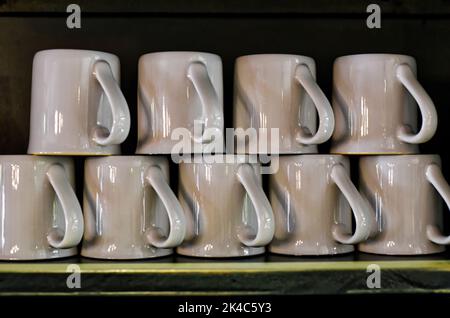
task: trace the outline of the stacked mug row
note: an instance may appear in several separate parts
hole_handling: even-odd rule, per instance
[[[290,255],[331,255],[352,252],[356,244],[360,251],[379,254],[410,255],[438,253],[444,251],[444,245],[450,244],[450,237],[443,236],[442,198],[450,205],[450,188],[442,175],[440,158],[436,155],[368,156],[360,158],[360,180],[359,189],[351,182],[349,159],[341,155],[304,154],[283,156],[272,160],[278,160],[278,171],[269,176],[269,185],[267,195],[263,190],[260,164],[253,162],[254,157],[246,155],[210,155],[196,161],[187,160],[179,164],[179,180],[177,196],[169,184],[169,161],[164,156],[116,156],[90,157],[85,160],[83,208],[79,203],[74,192],[74,167],[72,159],[58,156],[0,156],[0,239],[0,260],[31,260],[56,258],[76,255],[81,241],[81,256],[104,259],[139,259],[170,255],[175,247],[178,254],[197,257],[239,257],[263,254],[267,245],[269,252]],[[353,231],[352,212],[355,222]]]
[[[233,126],[242,130],[255,129],[257,138],[242,137],[244,147],[226,152],[251,154],[255,153],[286,154],[317,153],[317,145],[332,138],[331,152],[338,154],[418,154],[418,144],[428,141],[436,133],[437,115],[434,104],[416,78],[416,61],[410,56],[391,54],[365,54],[340,57],[334,62],[332,103],[330,103],[316,82],[316,67],[313,59],[305,56],[274,54],[240,56],[235,63]],[[131,121],[128,105],[120,88],[120,67],[118,57],[108,53],[80,50],[46,50],[35,54],[33,65],[29,154],[54,155],[108,155],[121,153],[119,145],[128,137]],[[184,153],[202,152],[213,141],[222,145],[224,136],[222,65],[220,57],[213,54],[197,52],[162,52],[143,55],[139,60],[138,73],[138,137],[137,154],[170,154],[179,143],[179,135],[188,134],[189,149],[182,149]],[[270,142],[264,150],[259,148],[261,133]],[[417,128],[418,119],[416,101],[421,115],[421,127]]]
[[[85,159],[83,208],[74,193],[74,167],[71,159],[58,155],[119,155],[121,143],[127,138],[131,123],[129,108],[119,85],[120,70],[118,57],[108,53],[78,50],[49,50],[36,53],[33,64],[30,134],[28,153],[42,156],[1,156],[0,259],[15,260],[56,258],[76,255],[81,241],[81,255],[94,258],[119,259],[151,258],[172,253],[175,247],[178,254],[202,257],[235,257],[262,254],[267,246],[270,252],[292,255],[325,255],[351,252],[356,244],[362,252],[385,254],[427,254],[441,252],[450,239],[442,234],[442,198],[450,204],[450,188],[442,176],[440,158],[435,155],[418,155],[417,145],[430,139],[436,131],[437,115],[433,103],[416,78],[416,67],[414,58],[402,55],[372,54],[341,57],[336,60],[333,72],[333,97],[332,106],[315,81],[315,63],[311,58],[291,55],[254,55],[237,58],[235,71],[234,128],[256,129],[256,139],[243,136],[245,147],[234,152],[250,155],[208,155],[179,163],[179,185],[177,194],[170,188],[168,161],[162,154],[172,154],[180,139],[174,138],[187,132],[189,145],[181,151],[187,154],[211,150],[210,144],[224,138],[222,67],[220,57],[213,54],[194,52],[167,52],[146,54],[139,59],[138,100],[138,143],[136,153],[144,156],[109,156]],[[285,154],[272,159],[278,168],[269,178],[268,194],[263,191],[261,166],[254,157],[255,153]],[[360,190],[350,180],[348,158],[339,154],[385,154],[360,158]],[[334,155],[317,155],[317,146],[330,138]],[[261,135],[271,141],[265,149],[259,149]],[[417,129],[416,100],[422,117],[421,127]]]

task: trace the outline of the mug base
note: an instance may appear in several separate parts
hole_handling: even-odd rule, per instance
[[[145,259],[158,258],[168,256],[173,254],[173,249],[159,249],[155,252],[148,252],[137,255],[124,254],[106,255],[102,253],[98,252],[93,252],[81,251],[80,256],[93,259],[112,260],[132,260]]]
[[[153,143],[140,144],[136,149],[135,154],[150,155],[179,155],[182,149],[181,154],[185,155],[194,154],[201,154],[222,153],[226,150],[221,140],[221,146],[216,148],[214,144],[194,144],[193,142],[184,148],[180,149],[179,142],[171,140],[161,140]],[[176,151],[173,150],[176,149]]]
[[[288,246],[284,247],[273,247],[269,246],[268,249],[269,252],[275,254],[295,256],[316,256],[333,255],[337,255],[351,253],[356,249],[351,245],[341,245],[339,246],[335,246],[328,248],[319,248],[321,249],[315,248],[310,249],[302,248],[293,248]]]
[[[243,151],[239,151],[235,150],[234,152],[235,154],[248,155],[286,155],[307,154],[317,154],[318,150],[317,146],[304,146],[306,147],[296,148],[295,149],[289,148],[282,148],[275,151],[270,150],[266,151],[249,151],[247,150]]]
[[[41,152],[28,152],[27,154],[31,155],[42,156],[103,156],[120,155],[120,151],[118,152],[63,152],[65,151],[58,152],[45,151]]]
[[[62,250],[53,251],[42,251],[38,252],[34,251],[31,253],[23,253],[23,255],[19,255],[12,257],[9,255],[0,253],[0,261],[33,261],[48,260],[66,258],[71,257],[79,255],[78,254],[77,248],[71,248]]]
[[[260,255],[265,253],[265,247],[258,247],[256,248],[247,248],[227,254],[223,253],[223,250],[215,252],[216,251],[209,251],[209,254],[205,254],[203,249],[195,249],[197,250],[189,249],[177,248],[176,253],[183,256],[193,257],[200,258],[212,258],[217,259],[234,258],[238,258],[255,256]]]
[[[357,249],[360,252],[371,254],[381,255],[402,256],[411,256],[428,255],[441,253],[445,251],[445,246],[438,246],[431,248],[402,249],[398,248],[387,249],[383,247],[375,246],[363,246],[359,245]]]
[[[368,142],[364,144],[361,140],[361,144],[355,145],[346,144],[338,145],[331,146],[330,152],[331,154],[350,155],[362,155],[360,156],[369,155],[398,155],[415,154],[419,153],[419,149],[417,145],[403,144],[397,144],[396,147],[380,147],[380,143],[371,144]]]
[[[375,152],[377,151],[371,152],[357,152],[359,151],[354,152],[350,151],[348,152],[334,151],[330,151],[330,154],[341,155],[361,156],[366,156],[385,155],[403,155],[418,154],[415,152],[389,152],[385,151]]]

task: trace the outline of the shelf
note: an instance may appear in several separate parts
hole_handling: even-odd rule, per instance
[[[378,293],[450,293],[450,261],[443,256],[427,258],[387,258],[363,255],[367,260],[350,260],[355,256],[346,256],[334,258],[297,258],[270,256],[228,261],[201,260],[177,257],[134,262],[105,262],[77,258],[60,261],[16,263],[0,262],[0,295],[177,295],[292,294],[355,294]],[[366,285],[368,274],[366,270],[369,264],[377,264],[381,269],[381,289],[368,289]],[[81,289],[67,289],[66,280],[69,274],[66,270],[69,264],[77,264],[81,271]]]

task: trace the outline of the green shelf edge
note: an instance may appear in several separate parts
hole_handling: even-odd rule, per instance
[[[82,273],[104,273],[127,274],[141,274],[162,273],[166,274],[177,273],[190,273],[194,274],[209,273],[247,273],[290,272],[319,271],[336,271],[365,270],[369,264],[378,264],[382,269],[397,270],[416,270],[439,271],[450,271],[450,260],[418,261],[409,261],[351,261],[329,262],[285,262],[223,263],[214,262],[208,263],[94,263],[72,263],[79,266]],[[0,273],[66,273],[69,263],[0,263]]]

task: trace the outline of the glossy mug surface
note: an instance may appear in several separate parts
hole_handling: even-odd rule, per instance
[[[449,206],[450,202],[450,187],[443,177],[441,169],[441,161],[438,155],[406,155],[402,156],[382,156],[364,157],[360,159],[360,190],[368,199],[376,213],[377,223],[377,231],[374,237],[359,245],[359,250],[368,253],[396,255],[413,255],[438,253],[445,250],[444,245],[450,244],[450,237],[446,237],[440,232],[443,226],[442,203],[441,196]]]
[[[130,116],[127,103],[119,87],[120,73],[119,59],[115,55],[103,52],[80,50],[47,50],[36,53],[33,62],[29,149],[28,154],[77,155],[103,155],[120,153],[120,144],[127,138],[130,128]]]
[[[223,81],[221,58],[214,54],[199,52],[159,52],[142,55],[139,60],[138,91],[138,144],[136,154],[171,154],[174,147],[184,141],[186,145],[182,152],[186,153],[202,153],[205,147],[217,138],[217,142],[223,148]]]
[[[363,54],[340,57],[335,61],[333,71],[333,93],[332,104],[336,119],[336,125],[332,140],[331,152],[345,154],[409,154],[418,153],[418,144],[428,141],[435,133],[437,126],[437,115],[435,107],[431,99],[416,78],[416,62],[414,58],[409,56],[392,54]],[[417,103],[419,107],[422,120],[422,125],[417,132]]]
[[[279,153],[283,154],[302,153],[317,153],[317,144],[325,142],[330,138],[334,128],[334,116],[329,102],[316,82],[316,67],[313,58],[304,56],[277,54],[261,54],[238,57],[235,64],[234,93],[234,127],[246,130],[249,128],[256,129],[256,138],[238,138],[236,146],[236,153]],[[266,147],[260,146],[260,139],[267,143]],[[318,126],[316,129],[317,119],[319,113]],[[272,130],[278,130],[277,134]],[[278,146],[274,147],[275,142]]]
[[[348,158],[338,155],[310,155],[280,156],[279,161],[279,170],[274,174],[270,175],[270,199],[275,217],[276,228],[274,238],[269,247],[269,251],[274,253],[292,255],[327,255],[347,253],[354,250],[353,244],[366,240],[372,233],[375,227],[375,215],[368,203],[360,194],[352,182],[349,175],[350,165]],[[352,210],[355,216],[356,224],[355,231],[352,235]]]
[[[179,163],[179,199],[185,213],[187,222],[187,233],[185,242],[176,250],[178,254],[189,256],[204,257],[236,257],[262,254],[265,250],[264,246],[270,242],[273,236],[274,226],[273,214],[268,200],[262,188],[262,181],[258,164],[249,163],[246,156],[236,156],[232,155],[220,156],[228,158],[226,162],[213,162],[217,156],[205,156],[202,163]]]
[[[6,155],[0,157],[0,199],[2,203],[0,207],[0,260],[33,260],[58,258],[72,256],[77,254],[77,246],[81,240],[83,232],[83,218],[81,208],[74,191],[75,182],[73,161],[69,158],[20,155]]]
[[[184,213],[175,195],[169,187],[169,168],[167,159],[163,157],[129,156],[111,156],[99,158],[88,158],[85,163],[85,177],[83,206],[85,217],[85,229],[81,253],[85,257],[108,259],[134,259],[158,257],[172,254],[172,248],[180,244],[184,238],[185,228]]]

